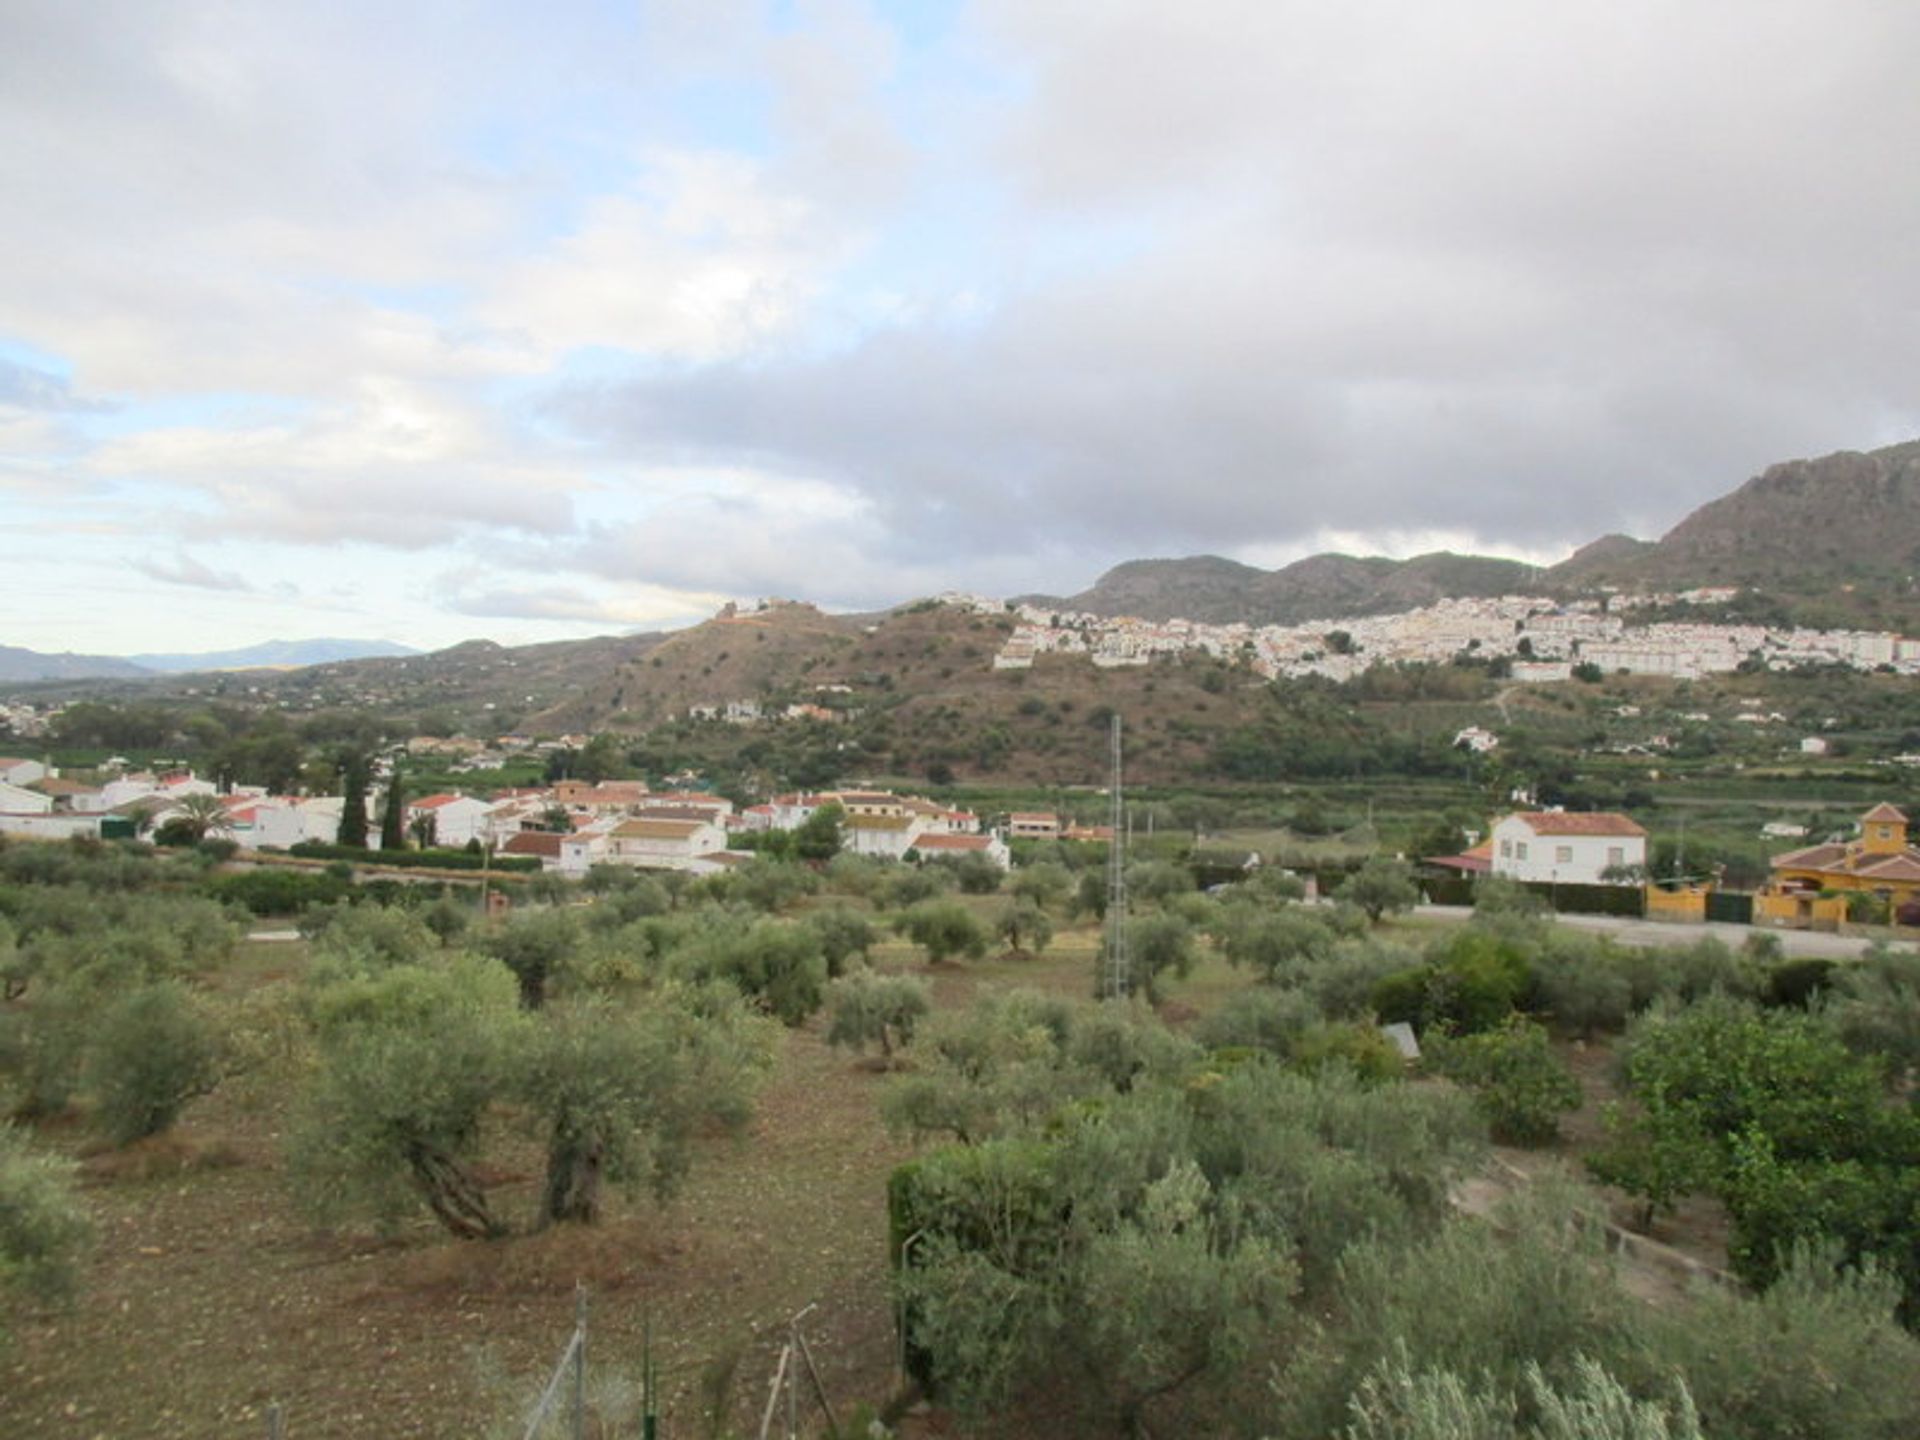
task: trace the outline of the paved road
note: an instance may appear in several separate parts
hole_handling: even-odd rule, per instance
[[[1857,957],[1870,942],[1867,938],[1808,931],[1783,930],[1719,923],[1693,924],[1652,921],[1616,916],[1561,914],[1557,918],[1561,924],[1609,935],[1624,943],[1645,947],[1673,948],[1686,946],[1709,935],[1737,950],[1752,934],[1771,934],[1780,940],[1786,953],[1790,956],[1837,959]],[[1414,914],[1461,921],[1471,918],[1471,908],[1458,906],[1419,905]]]

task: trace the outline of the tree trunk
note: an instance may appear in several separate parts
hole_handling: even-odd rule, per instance
[[[453,1234],[464,1239],[493,1239],[505,1234],[505,1227],[492,1215],[484,1191],[472,1174],[454,1157],[424,1141],[416,1140],[407,1143],[406,1154],[413,1182],[436,1217]]]
[[[556,1131],[550,1143],[543,1214],[548,1223],[596,1223],[600,1214],[600,1191],[603,1174],[603,1147],[599,1140]]]

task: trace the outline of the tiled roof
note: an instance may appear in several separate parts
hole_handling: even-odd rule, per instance
[[[991,843],[990,837],[969,835],[926,834],[919,837],[911,848],[923,850],[986,851]]]
[[[557,833],[523,830],[509,837],[501,848],[501,853],[511,855],[528,855],[557,859],[561,852],[561,843],[564,837]]]
[[[626,820],[609,833],[615,839],[661,839],[682,840],[689,839],[708,822],[671,819],[635,819]]]
[[[1901,811],[1890,803],[1882,802],[1861,817],[1863,823],[1874,822],[1888,822],[1900,824],[1908,824],[1908,817]]]
[[[1647,832],[1638,824],[1625,815],[1609,812],[1580,813],[1558,812],[1520,813],[1514,816],[1539,836],[1603,836],[1644,837]]]

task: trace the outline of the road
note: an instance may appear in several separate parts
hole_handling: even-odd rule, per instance
[[[1618,916],[1562,914],[1556,917],[1561,924],[1613,936],[1623,943],[1650,948],[1682,948],[1710,935],[1737,950],[1753,934],[1769,934],[1779,939],[1786,954],[1796,957],[1846,959],[1858,957],[1871,941],[1867,938],[1808,931],[1785,930],[1720,923],[1691,924],[1653,921]],[[1473,916],[1470,907],[1422,904],[1413,913],[1420,916],[1464,922]]]

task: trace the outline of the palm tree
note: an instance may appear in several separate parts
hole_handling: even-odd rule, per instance
[[[231,834],[233,826],[221,797],[205,793],[195,793],[182,797],[168,821],[188,835],[195,844],[215,834]]]

